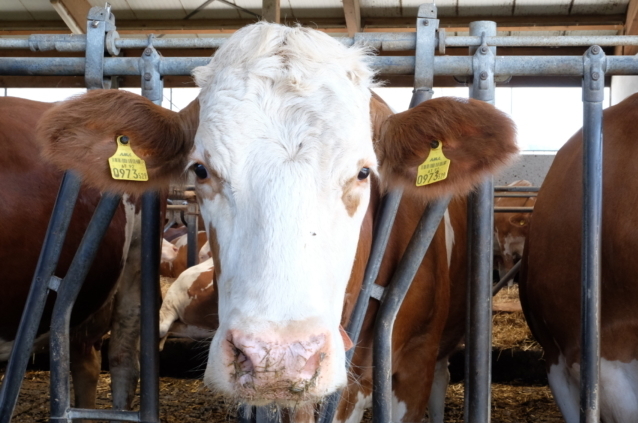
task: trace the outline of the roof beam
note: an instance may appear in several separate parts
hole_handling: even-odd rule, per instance
[[[87,0],[50,0],[53,7],[60,16],[73,34],[82,34],[86,33],[87,18],[91,6]]]
[[[280,0],[263,0],[262,5],[262,19],[269,22],[280,23]]]
[[[622,30],[625,24],[626,15],[573,15],[571,16],[556,16],[500,17],[496,16],[450,17],[440,17],[440,26],[449,32],[466,31],[470,22],[487,19],[496,21],[500,31],[516,31],[591,30]],[[200,34],[231,33],[241,27],[256,22],[257,18],[213,20],[206,19],[144,20],[117,20],[118,31],[121,35],[135,33],[178,34]],[[34,33],[68,33],[68,29],[59,21],[0,21],[0,35],[28,35]],[[415,31],[416,20],[412,18],[362,18],[356,20],[364,32],[386,32]],[[329,32],[345,32],[348,27],[344,18],[303,18],[297,19],[301,24]],[[57,0],[67,2],[72,0]],[[638,0],[631,0],[635,4]],[[86,23],[86,16],[82,22]],[[638,24],[633,27],[638,29]]]
[[[624,35],[638,35],[638,0],[630,0],[627,11],[625,24],[625,28]],[[638,53],[638,46],[624,46],[621,54],[630,55],[634,55]]]
[[[354,34],[361,31],[361,18],[360,5],[359,0],[343,0],[343,6],[347,32],[350,37],[354,36]]]

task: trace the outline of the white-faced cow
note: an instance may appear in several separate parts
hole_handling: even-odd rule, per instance
[[[347,48],[321,31],[262,23],[241,29],[220,48],[209,64],[193,71],[202,93],[189,109],[179,113],[169,112],[134,94],[115,91],[95,91],[59,105],[41,121],[40,133],[50,159],[62,168],[74,167],[98,188],[130,193],[163,186],[187,167],[197,178],[196,189],[210,244],[217,286],[219,327],[212,341],[204,381],[208,386],[238,400],[254,404],[276,403],[286,405],[316,402],[347,384],[343,336],[339,326],[347,321],[360,286],[371,245],[372,227],[382,189],[402,185],[405,193],[379,282],[387,283],[428,200],[446,193],[464,194],[517,152],[512,121],[492,106],[478,101],[446,98],[428,101],[408,112],[392,116],[390,110],[372,97],[373,73],[368,66],[365,49]],[[441,342],[457,343],[463,328],[447,317],[465,302],[449,298],[465,284],[464,200],[455,200],[429,251],[397,321],[393,343],[395,368],[411,369],[394,377],[395,421],[419,421],[424,414],[437,358],[444,353]],[[149,183],[122,183],[112,180],[104,159],[113,153],[117,135],[127,134],[134,152],[146,161]],[[369,394],[370,336],[363,335],[355,359],[358,364],[346,394],[347,403],[336,418],[355,418]],[[428,156],[436,140],[451,163],[447,180],[416,188],[417,169]],[[368,334],[376,308],[373,304],[363,329]],[[195,139],[187,132],[197,126]],[[446,324],[453,329],[443,335]]]
[[[75,391],[75,407],[95,408],[97,384],[101,366],[100,349],[103,335],[111,328],[112,334],[109,348],[114,404],[116,408],[130,408],[138,378],[139,295],[140,247],[138,228],[139,213],[134,200],[125,195],[109,227],[74,307],[71,320],[71,369]],[[42,159],[36,137],[35,128],[40,118],[53,104],[8,97],[0,97],[0,143],[3,152],[0,156],[0,176],[2,199],[0,210],[0,238],[3,242],[0,252],[0,263],[2,267],[0,306],[0,362],[8,359],[26,300],[62,176],[62,172]],[[82,187],[74,210],[56,273],[60,278],[65,275],[101,195],[95,188]],[[55,292],[49,296],[35,346],[36,351],[48,345],[48,330]]]
[[[578,131],[559,151],[539,192],[528,241],[523,258],[523,275],[520,288],[523,310],[534,335],[544,349],[549,382],[554,396],[567,423],[579,422],[580,314],[582,167],[582,131]],[[602,422],[638,422],[638,307],[638,283],[633,279],[638,270],[634,253],[638,247],[638,219],[635,211],[638,206],[638,181],[632,174],[638,154],[638,93],[618,104],[605,110],[603,118],[603,184],[601,314],[600,409]]]

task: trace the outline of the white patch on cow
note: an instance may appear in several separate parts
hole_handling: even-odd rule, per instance
[[[638,422],[638,362],[636,359],[626,363],[618,361],[610,361],[601,358],[600,363],[600,398],[601,416],[604,421],[609,422]]]
[[[448,357],[438,360],[436,363],[433,381],[430,396],[428,403],[429,421],[431,423],[443,423],[444,421],[445,399],[450,377],[448,366]]]
[[[178,251],[177,247],[165,239],[162,239],[161,259],[161,263],[168,263],[172,266],[172,262],[176,259]]]
[[[335,417],[332,423],[360,423],[363,417],[364,413],[366,409],[372,407],[372,395],[364,396],[362,392],[358,390],[356,403],[350,414],[345,421],[339,420]]]
[[[306,391],[312,395],[322,396],[346,384],[345,355],[339,328],[343,301],[355,256],[361,224],[369,203],[370,191],[369,178],[360,181],[356,178],[363,166],[376,171],[376,157],[373,149],[370,118],[371,74],[362,49],[347,48],[326,34],[304,28],[261,23],[240,29],[218,50],[209,65],[193,70],[199,87],[200,119],[191,160],[207,167],[210,176],[195,183],[206,227],[214,229],[219,248],[219,329],[212,343],[204,380],[207,385],[233,395],[239,387],[232,374],[235,357],[228,346],[228,336],[244,336],[262,344],[292,345],[307,342],[308,338],[325,336],[327,340],[322,356],[320,378]],[[287,375],[272,371],[282,379],[300,378],[299,373]],[[281,396],[292,395],[285,388]],[[296,372],[294,367],[279,370]],[[257,401],[261,392],[251,397]]]
[[[14,341],[7,341],[1,338],[0,339],[0,361],[7,361],[9,358],[11,351],[12,350]]]
[[[199,252],[199,263],[203,263],[204,262],[212,257],[209,241],[206,241],[206,242],[202,247]]]
[[[131,201],[129,194],[123,194],[122,199],[122,203],[124,208],[126,221],[125,230],[125,240],[123,248],[123,253],[122,260],[124,265],[128,256],[129,250],[131,243],[136,223],[136,208],[135,203]]]
[[[187,245],[188,239],[188,234],[184,234],[182,235],[174,240],[173,239],[173,243],[178,249],[182,247]]]
[[[511,256],[516,253],[522,256],[525,241],[525,237],[519,236],[514,236],[511,234],[507,234],[504,239],[504,243],[502,250],[502,254]]]
[[[192,285],[203,272],[210,271],[213,267],[213,260],[210,259],[204,262],[186,269],[171,285],[165,295],[160,310],[159,328],[160,337],[166,336],[169,332],[174,322],[184,319],[184,309],[198,296],[190,297],[188,291]],[[212,280],[206,289],[213,284]]]
[[[407,412],[407,407],[406,403],[401,401],[393,393],[392,400],[392,422],[402,422],[404,417]]]
[[[451,221],[449,213],[449,209],[446,209],[444,216],[444,221],[445,237],[447,257],[448,267],[452,266],[451,265],[451,259],[453,248],[455,241],[454,230]]]
[[[567,366],[564,356],[560,354],[558,363],[551,366],[548,375],[548,380],[554,397],[565,419],[566,423],[579,423],[579,366],[576,362],[571,368]]]

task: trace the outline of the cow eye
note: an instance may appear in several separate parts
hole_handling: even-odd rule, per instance
[[[370,169],[366,167],[363,167],[360,171],[358,175],[358,180],[362,180],[366,179],[369,175],[370,171]]]
[[[192,166],[194,172],[197,177],[197,178],[202,180],[208,178],[208,172],[204,166],[201,164],[197,163]]]

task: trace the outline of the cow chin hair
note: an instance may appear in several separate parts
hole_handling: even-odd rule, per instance
[[[42,146],[43,157],[63,170],[74,170],[81,176],[84,182],[102,191],[137,194],[150,190],[165,190],[169,183],[183,175],[189,153],[192,148],[198,123],[199,105],[197,99],[179,113],[165,109],[138,95],[129,92],[116,90],[94,90],[57,104],[46,112],[37,126],[38,139]],[[131,147],[137,156],[145,160],[149,178],[148,182],[113,180],[107,160],[115,153],[117,146],[116,139],[120,134],[129,137]]]
[[[460,196],[468,193],[488,176],[511,163],[519,152],[516,141],[516,130],[513,121],[504,113],[487,103],[478,100],[442,97],[426,101],[407,111],[389,117],[382,125],[380,138],[376,146],[382,177],[382,189],[388,190],[402,186],[407,194],[427,201],[449,194]],[[418,166],[425,161],[430,152],[433,140],[442,143],[444,155],[451,161],[447,179],[420,188],[415,185]]]

